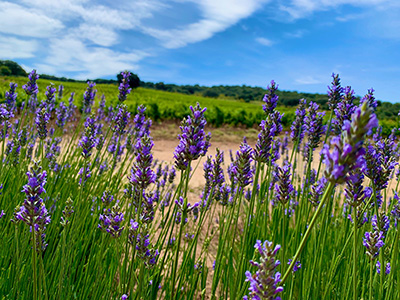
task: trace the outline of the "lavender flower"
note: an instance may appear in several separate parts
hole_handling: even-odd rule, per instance
[[[297,145],[300,145],[304,137],[306,129],[307,129],[304,121],[305,121],[306,112],[305,108],[307,103],[306,99],[300,99],[298,108],[296,110],[296,115],[295,119],[292,124],[291,128],[291,132],[290,136],[293,142],[297,143]]]
[[[236,154],[236,160],[232,163],[233,165],[232,171],[234,178],[235,183],[239,184],[242,189],[246,186],[252,182],[253,171],[252,173],[251,165],[253,158],[253,150],[247,143],[245,137],[239,149]]]
[[[113,237],[116,238],[120,236],[125,226],[121,226],[122,223],[124,219],[124,216],[119,207],[117,203],[110,209],[104,209],[104,213],[99,215],[100,224],[98,224],[98,228],[108,233]]]
[[[292,272],[295,273],[300,269],[301,269],[302,266],[300,261],[296,261],[296,263],[294,265]],[[287,264],[290,265],[292,261],[292,259],[289,259]]]
[[[88,86],[83,96],[83,112],[86,114],[90,114],[93,105],[97,90],[93,88],[97,85],[93,82],[87,81]]]
[[[328,97],[329,97],[328,101],[329,109],[334,110],[337,106],[337,104],[341,101],[343,90],[343,88],[341,87],[339,75],[337,74],[332,73],[332,78],[333,78],[331,86],[328,86]]]
[[[87,118],[84,124],[85,128],[85,131],[81,138],[79,142],[79,145],[82,149],[82,155],[86,160],[90,157],[92,153],[91,152],[92,150],[95,146],[95,141],[96,133],[95,120],[94,115],[88,117]]]
[[[395,200],[396,202],[393,207],[393,211],[392,209],[391,214],[394,220],[394,224],[396,228],[397,226],[397,224],[400,220],[400,199],[396,191],[395,194],[393,198],[394,202]]]
[[[332,129],[334,133],[334,134],[339,135],[346,120],[350,120],[351,116],[355,110],[357,108],[356,107],[353,102],[354,102],[355,97],[354,96],[354,90],[352,90],[349,86],[344,89],[344,94],[340,103],[338,103],[336,109],[334,109],[335,117],[332,121]]]
[[[128,94],[130,94],[131,90],[129,83],[129,81],[131,74],[129,71],[124,71],[126,72],[121,72],[122,77],[122,81],[119,86],[119,93],[118,98],[120,102],[121,103],[125,101],[127,97]]]
[[[174,152],[175,165],[177,169],[186,170],[190,162],[197,159],[201,156],[205,155],[210,145],[211,134],[205,135],[204,128],[207,122],[204,116],[204,112],[206,111],[206,107],[202,110],[198,102],[195,107],[189,106],[192,113],[192,117],[188,116],[182,121],[182,125],[180,127],[182,134],[177,136],[180,141]]]
[[[0,104],[0,124],[4,122],[4,121],[8,121],[9,119],[13,117],[13,116],[12,112],[8,110],[5,104]]]
[[[46,181],[47,173],[40,167],[38,162],[34,162],[34,166],[31,168],[31,172],[27,172],[28,182],[23,188],[22,192],[26,193],[26,197],[23,205],[18,208],[15,214],[16,219],[22,221],[28,225],[31,229],[34,228],[37,237],[36,240],[39,246],[37,250],[45,250],[47,245],[44,241],[46,225],[50,223],[50,217],[43,201],[41,194],[46,192],[44,188]]]
[[[372,226],[374,231],[382,231],[384,236],[385,238],[385,236],[388,231],[390,227],[390,221],[389,217],[384,214],[385,213],[381,213],[377,216],[378,215],[374,215],[372,218]]]
[[[288,161],[282,168],[278,166],[277,169],[277,183],[275,186],[276,197],[279,202],[285,207],[288,202],[293,199],[295,195],[295,191],[291,182],[291,175],[290,171],[291,169],[291,165]]]
[[[264,95],[263,100],[266,103],[263,105],[263,109],[266,114],[272,113],[276,107],[279,98],[276,94],[277,88],[278,90],[278,85],[276,84],[274,80],[273,80],[269,83],[271,84],[267,86],[267,94]]]
[[[38,92],[38,86],[36,82],[39,78],[39,76],[36,72],[36,70],[32,70],[30,74],[28,76],[29,80],[26,84],[22,86],[22,89],[24,89],[27,95],[31,96],[32,95],[36,95]]]
[[[67,119],[68,121],[72,121],[73,117],[75,113],[76,106],[74,104],[74,97],[75,93],[73,91],[70,95],[70,98],[68,100],[68,108]]]
[[[10,85],[10,90],[5,92],[5,100],[7,107],[8,110],[10,111],[14,111],[16,104],[17,93],[15,92],[18,85],[16,83],[12,82],[10,82],[9,87]]]
[[[61,100],[63,96],[64,87],[63,85],[59,85],[58,92],[58,100]]]
[[[39,136],[40,139],[43,140],[47,137],[47,125],[49,121],[50,117],[49,114],[45,108],[43,108],[38,110],[36,116],[35,121],[37,129]]]
[[[281,274],[275,270],[280,263],[276,258],[276,255],[280,248],[280,244],[273,248],[272,242],[266,241],[262,244],[259,240],[255,243],[255,247],[261,255],[260,263],[252,261],[249,262],[259,270],[253,275],[248,271],[246,271],[246,281],[250,281],[249,294],[242,299],[252,299],[256,300],[261,299],[280,300],[281,298],[277,294],[283,291],[283,287],[279,286],[281,279]]]
[[[271,148],[274,144],[273,138],[280,133],[282,129],[281,120],[282,116],[279,112],[275,111],[276,112],[270,112],[267,117],[266,120],[262,120],[260,125],[261,129],[260,133],[258,134],[258,138],[257,142],[255,146],[255,152],[254,159],[259,162],[268,162],[272,157]]]
[[[120,105],[118,108],[118,112],[115,116],[114,121],[115,124],[113,130],[116,134],[120,136],[124,134],[126,132],[125,129],[127,124],[130,117],[130,114],[127,109],[126,105]]]
[[[65,126],[68,116],[68,107],[62,102],[60,102],[59,106],[56,110],[56,124],[61,128],[63,128]]]
[[[61,220],[60,224],[64,227],[65,227],[70,223],[70,219],[72,215],[74,212],[74,207],[72,206],[73,202],[71,198],[68,198],[64,209],[62,212]]]
[[[45,100],[47,111],[48,109],[49,114],[51,114],[55,107],[55,94],[57,90],[56,88],[55,88],[53,83],[52,83],[48,86],[47,86],[45,94],[46,96],[46,100]]]
[[[317,112],[319,105],[311,101],[309,107],[307,111],[307,114],[304,119],[305,126],[305,130],[307,133],[308,138],[305,147],[304,156],[307,161],[310,159],[312,161],[313,157],[312,156],[314,151],[318,146],[321,140],[322,135],[326,132],[326,127],[323,123],[323,119],[325,114],[324,112]]]
[[[389,261],[386,265],[385,270],[385,274],[388,275],[390,274],[391,268],[390,262]],[[377,269],[377,273],[380,274],[381,264],[379,260],[378,260],[376,264]]]
[[[131,174],[129,178],[131,185],[139,189],[143,190],[147,188],[150,184],[155,182],[156,178],[154,171],[151,168],[153,157],[151,153],[152,148],[154,144],[150,136],[146,135],[139,140],[138,140],[135,146],[137,155],[134,163],[131,170]]]
[[[384,245],[383,238],[384,240],[383,232],[381,231],[375,231],[371,232],[366,232],[365,234],[365,238],[363,238],[363,244],[366,248],[366,254],[371,258],[369,259],[374,260],[378,255],[380,250]]]
[[[141,226],[136,221],[131,219],[130,222],[131,225],[129,229],[128,242],[135,246],[138,257],[143,260],[146,267],[150,267],[154,266],[159,255],[158,249],[154,249],[150,242],[148,230],[146,224]]]
[[[360,103],[367,102],[368,106],[372,108],[375,112],[376,111],[378,104],[373,94],[374,93],[374,89],[372,88],[370,89],[369,89],[366,95],[362,98],[361,97]]]
[[[340,137],[333,137],[331,143],[334,147],[333,152],[329,153],[329,146],[326,144],[321,152],[324,156],[324,163],[327,165],[324,174],[328,181],[335,183],[342,183],[346,181],[348,177],[347,174],[348,172],[358,168],[363,164],[363,156],[365,152],[362,147],[364,140],[364,136],[373,128],[377,126],[378,121],[375,115],[365,102],[362,106],[357,108],[355,112],[353,113],[351,122],[346,120],[343,127],[343,131]]]

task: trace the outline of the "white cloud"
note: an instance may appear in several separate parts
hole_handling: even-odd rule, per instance
[[[37,68],[40,73],[46,73],[59,75],[68,72],[76,73],[74,77],[80,79],[97,78],[111,75],[123,70],[128,69],[136,71],[138,68],[137,63],[149,54],[142,51],[132,51],[128,53],[123,53],[106,48],[100,47],[89,47],[82,42],[71,36],[53,40],[49,49],[50,55],[45,58],[45,63],[37,64]]]
[[[221,32],[234,25],[241,20],[248,17],[254,13],[264,3],[268,1],[264,0],[221,0],[217,1],[213,0],[190,0],[196,4],[197,4],[201,11],[202,17],[199,21],[183,26],[183,27],[170,30],[157,29],[146,26],[142,26],[142,31],[162,41],[163,45],[167,48],[177,48],[185,46],[188,44],[202,41],[208,39],[217,33]]]
[[[6,59],[30,58],[34,56],[34,53],[37,49],[37,42],[33,40],[22,40],[17,38],[0,36],[0,57]]]
[[[294,81],[298,84],[306,85],[319,84],[323,83],[324,82],[312,76],[304,76],[299,78],[298,78]]]
[[[266,38],[262,37],[258,37],[257,39],[256,37],[256,40],[259,44],[270,47],[271,46],[275,43],[274,42]]]
[[[91,25],[84,23],[70,33],[76,37],[83,40],[84,39],[88,40],[96,44],[101,46],[108,47],[114,45],[118,39],[118,36],[116,32],[112,30],[103,26],[95,25]]]
[[[305,30],[297,30],[293,32],[289,32],[285,33],[285,37],[290,38],[301,38],[308,32]]]
[[[53,36],[64,27],[60,21],[34,10],[29,10],[19,5],[8,2],[0,2],[0,32],[22,36],[45,38]]]
[[[349,5],[361,7],[364,6],[378,6],[381,4],[386,4],[397,0],[334,0],[336,1],[328,0],[290,0],[288,1],[281,1],[285,3],[279,5],[279,9],[287,13],[294,19],[298,19],[306,17],[317,11],[322,11],[330,9],[337,7],[341,5]]]

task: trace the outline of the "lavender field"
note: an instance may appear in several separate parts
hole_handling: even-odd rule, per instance
[[[0,107],[0,240],[0,299],[312,299],[400,299],[399,242],[400,199],[398,195],[400,146],[397,127],[388,135],[383,134],[375,113],[378,104],[371,89],[358,102],[351,87],[342,84],[339,75],[333,74],[327,93],[330,111],[322,111],[316,103],[300,98],[295,118],[286,134],[282,124],[282,115],[278,110],[277,82],[271,82],[259,108],[260,120],[258,139],[252,148],[244,137],[237,153],[217,151],[215,156],[207,155],[214,139],[208,132],[205,108],[199,104],[190,107],[190,114],[182,120],[175,150],[168,162],[155,160],[153,147],[157,140],[152,138],[152,120],[147,117],[144,104],[131,112],[126,104],[134,92],[128,85],[129,72],[122,73],[123,80],[119,87],[118,104],[113,106],[97,93],[95,84],[89,81],[83,94],[65,94],[62,86],[49,85],[39,96],[37,73],[34,69],[23,87],[11,82]],[[205,184],[197,194],[191,187],[192,176],[197,169],[203,169]]]

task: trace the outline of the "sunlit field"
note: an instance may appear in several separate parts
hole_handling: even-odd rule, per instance
[[[32,71],[28,78],[2,77],[0,113],[0,240],[0,299],[400,299],[399,238],[400,200],[398,196],[400,147],[397,140],[398,127],[383,131],[376,115],[377,102],[371,89],[358,102],[351,87],[342,84],[338,75],[333,75],[327,94],[329,110],[324,111],[315,103],[300,98],[296,111],[279,105],[278,84],[271,81],[262,100],[249,103],[235,100],[206,98],[142,89],[130,90],[127,71],[120,85],[65,83],[52,85]],[[182,119],[174,150],[165,161],[154,158],[154,149],[161,138],[153,129],[162,130],[162,121]],[[257,128],[258,134],[252,142],[244,137],[236,152],[216,149],[213,144],[224,145],[224,135],[214,137],[208,132],[218,126],[234,131],[244,127]],[[204,175],[201,187],[191,184],[200,170]]]

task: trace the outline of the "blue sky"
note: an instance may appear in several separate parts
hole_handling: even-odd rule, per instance
[[[216,85],[248,85],[265,87],[272,78],[279,83],[280,89],[325,93],[333,72],[340,74],[343,85],[351,85],[359,96],[365,94],[373,86],[377,99],[400,103],[400,1],[392,0],[175,0],[168,1],[150,0],[104,0],[100,1],[78,0],[18,0],[8,1],[0,0],[0,59],[12,59],[24,66],[28,72],[34,67],[41,73],[80,79],[115,78],[117,72],[128,69],[136,73],[145,81],[185,84]]]

